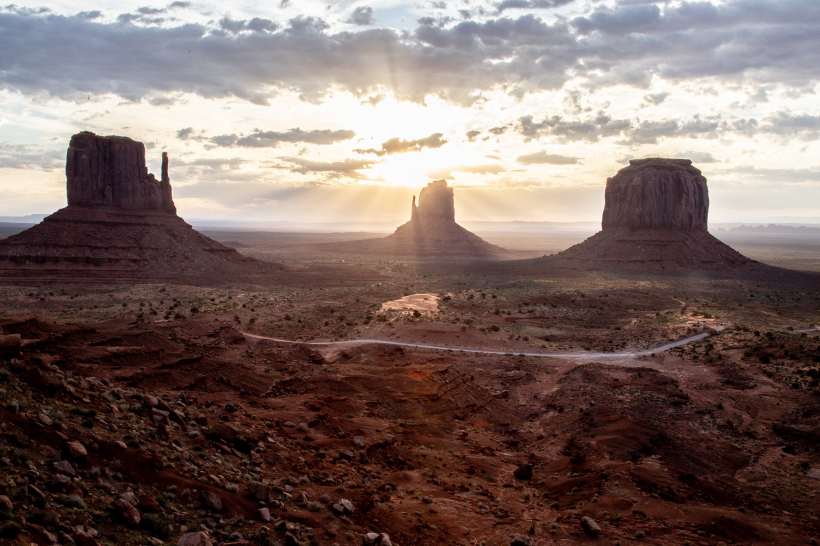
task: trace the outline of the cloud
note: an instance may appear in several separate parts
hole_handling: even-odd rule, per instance
[[[465,165],[435,170],[425,174],[429,178],[437,180],[443,179],[448,180],[454,180],[452,173],[456,172],[486,175],[498,175],[499,173],[506,172],[505,168],[497,164],[486,164],[484,165]]]
[[[648,94],[644,96],[644,101],[649,104],[654,105],[658,105],[664,102],[666,98],[671,94],[667,92],[658,92],[660,93]]]
[[[516,162],[523,165],[543,164],[558,165],[570,165],[579,163],[579,158],[574,157],[550,154],[543,150],[535,153],[522,155],[516,158]]]
[[[314,161],[301,158],[291,157],[281,157],[280,160],[297,165],[299,167],[290,168],[291,172],[303,174],[314,173],[327,173],[330,178],[340,178],[344,177],[356,179],[367,178],[357,171],[369,168],[378,162],[367,160],[346,159],[340,162],[328,162]]]
[[[469,142],[475,142],[475,138],[482,133],[480,132],[482,131],[475,130],[471,130],[466,133]]]
[[[496,5],[497,12],[501,13],[506,10],[511,9],[540,9],[555,8],[572,2],[575,0],[504,0]]]
[[[542,122],[534,122],[532,116],[522,116],[518,121],[517,130],[527,141],[547,136],[554,137],[560,143],[581,141],[596,142],[603,138],[612,137],[620,137],[618,144],[624,145],[655,144],[663,138],[700,138],[715,139],[723,132],[727,125],[717,120],[705,120],[696,116],[688,121],[671,119],[639,121],[635,123],[627,119],[615,119],[600,111],[596,115],[574,120],[556,116],[546,117]]]
[[[347,21],[352,24],[362,26],[371,26],[375,24],[375,20],[372,7],[366,6],[361,6],[356,8],[355,8],[351,15]]]
[[[690,159],[694,164],[703,163],[719,163],[720,161],[714,158],[711,153],[707,152],[689,151],[676,154],[675,158],[686,159]]]
[[[30,144],[16,144],[9,142],[2,142],[0,145],[0,168],[50,171],[63,168],[65,164],[65,151],[49,150],[42,147],[42,146]]]
[[[355,132],[348,130],[318,130],[304,131],[299,128],[293,128],[286,132],[264,131],[256,131],[250,135],[238,136],[234,134],[217,136],[210,139],[212,143],[222,147],[269,148],[277,148],[281,142],[294,143],[301,142],[319,145],[329,145],[338,142],[351,139],[356,136]]]
[[[215,170],[221,170],[227,168],[231,170],[240,170],[242,165],[249,163],[248,160],[238,157],[232,158],[201,158],[190,161],[180,160],[175,160],[173,164],[175,166],[204,167]]]
[[[222,30],[232,34],[238,34],[247,31],[259,33],[269,32],[273,32],[278,28],[278,24],[271,20],[257,17],[247,20],[233,20],[228,14],[219,21],[220,27]]]
[[[154,15],[126,14],[117,22],[17,8],[0,12],[0,51],[15,52],[0,58],[0,87],[30,95],[48,95],[72,100],[81,95],[111,93],[133,100],[156,95],[194,93],[205,98],[237,97],[261,105],[285,90],[293,90],[306,101],[317,102],[336,89],[362,98],[388,92],[399,100],[423,103],[432,94],[447,102],[468,106],[480,100],[482,91],[501,89],[519,100],[531,93],[561,89],[570,79],[590,88],[624,85],[647,87],[655,76],[673,83],[703,78],[753,86],[777,84],[798,89],[816,82],[820,56],[820,4],[814,0],[741,0],[682,2],[659,9],[655,3],[625,2],[612,7],[591,3],[582,17],[546,21],[530,13],[514,18],[502,15],[510,10],[557,7],[563,0],[506,0],[495,5],[499,14],[481,21],[420,18],[417,28],[405,31],[378,28],[328,33],[329,25],[320,18],[299,16],[280,26],[265,18],[237,21],[226,18],[210,24],[171,24]],[[73,52],[69,55],[43,55],[43,50]]]
[[[439,148],[449,141],[442,139],[443,133],[435,133],[427,137],[421,139],[411,140],[403,140],[397,137],[390,139],[382,144],[380,151],[372,148],[366,149],[354,149],[354,152],[361,154],[374,154],[380,157],[386,155],[390,155],[398,153],[419,152],[424,148],[430,148],[432,149]]]

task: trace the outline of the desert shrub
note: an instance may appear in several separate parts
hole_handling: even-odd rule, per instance
[[[81,496],[75,495],[68,495],[65,499],[64,504],[69,507],[84,510],[88,507]]]
[[[570,458],[570,463],[577,466],[583,464],[586,460],[586,454],[579,452],[574,452]]]
[[[257,546],[271,546],[272,543],[268,535],[262,530],[250,532],[248,536],[248,540],[253,544]]]
[[[635,537],[636,539],[640,539],[645,537],[645,532],[642,530],[637,530],[635,533]]]
[[[312,512],[320,512],[322,509],[322,505],[320,502],[312,501],[307,503],[307,509]]]
[[[22,531],[22,527],[16,522],[8,522],[0,528],[0,537],[10,539],[17,537]]]
[[[142,515],[139,526],[161,539],[168,539],[170,535],[169,525],[173,522],[170,519],[159,514],[147,513]]]

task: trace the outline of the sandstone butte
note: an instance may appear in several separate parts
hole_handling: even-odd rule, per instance
[[[566,266],[590,269],[687,270],[722,270],[753,269],[762,265],[745,257],[710,234],[707,229],[709,202],[707,180],[689,159],[648,158],[630,161],[629,165],[607,180],[601,231],[585,241],[554,256],[554,260]]]
[[[66,173],[68,206],[45,218],[42,223],[0,242],[0,283],[59,282],[119,282],[182,281],[205,282],[221,279],[226,282],[246,278],[248,274],[274,274],[283,268],[246,257],[196,231],[176,214],[168,171],[169,161],[166,152],[162,156],[162,171],[160,181],[147,171],[144,145],[127,137],[96,135],[90,132],[82,132],[72,136],[67,153]]]
[[[502,257],[505,252],[503,248],[491,244],[456,223],[454,193],[445,180],[437,180],[430,183],[419,192],[418,204],[414,195],[411,205],[411,217],[408,222],[398,227],[394,233],[384,238],[359,241],[334,245],[333,250],[366,254],[370,254],[427,258],[485,259]]]

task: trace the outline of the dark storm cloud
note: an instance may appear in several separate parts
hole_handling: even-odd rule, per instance
[[[372,7],[367,6],[362,6],[355,8],[348,20],[349,23],[361,26],[366,26],[375,25],[375,20]]]
[[[62,168],[65,162],[65,151],[48,150],[39,145],[21,144],[16,144],[8,142],[4,142],[0,144],[0,168],[5,168],[49,171]]]
[[[403,140],[397,137],[382,143],[380,150],[372,149],[354,149],[355,152],[361,154],[374,154],[378,156],[390,155],[399,153],[416,152],[420,151],[424,148],[439,148],[449,141],[442,139],[443,133],[435,133],[427,137],[421,139],[411,140]]]
[[[274,32],[279,26],[271,20],[255,17],[249,20],[233,20],[229,15],[221,19],[219,23],[222,30],[233,34],[237,34],[244,31],[249,31],[261,33],[264,32]]]
[[[481,134],[481,131],[475,130],[471,130],[466,133],[467,138],[469,142],[474,142],[476,137]]]
[[[90,93],[114,93],[134,101],[147,96],[186,92],[208,98],[237,97],[262,105],[283,90],[295,90],[305,101],[318,102],[336,87],[361,98],[391,92],[397,99],[422,103],[429,94],[462,105],[474,104],[484,90],[501,89],[518,99],[537,91],[559,89],[573,77],[597,86],[625,85],[646,86],[654,74],[675,81],[707,77],[734,83],[779,84],[799,89],[816,81],[820,57],[820,3],[815,0],[730,0],[716,5],[709,2],[685,2],[659,10],[656,4],[624,3],[613,8],[593,7],[581,18],[547,22],[530,13],[516,18],[498,16],[482,21],[425,18],[409,33],[383,28],[329,34],[327,22],[315,17],[298,17],[277,28],[269,19],[234,20],[224,19],[210,26],[195,24],[159,27],[162,17],[138,12],[124,15],[119,22],[106,23],[80,15],[62,16],[38,10],[7,9],[0,14],[0,87],[28,94],[44,94],[71,99]],[[553,7],[556,2],[506,0],[496,6],[503,12],[518,7]],[[71,52],[59,55],[43,54],[47,51]]]
[[[304,131],[299,128],[294,128],[285,132],[265,131],[256,131],[250,135],[238,136],[234,134],[228,135],[222,135],[211,138],[211,142],[219,146],[225,147],[270,148],[278,147],[280,143],[296,143],[300,142],[319,145],[329,145],[355,137],[356,133],[349,130],[318,130]],[[181,136],[178,132],[178,139],[188,135]]]
[[[294,157],[280,157],[281,160],[299,166],[289,169],[293,172],[302,174],[315,173],[326,173],[332,178],[337,178],[344,177],[358,179],[366,177],[357,171],[369,168],[377,162],[366,160],[346,159],[340,162],[327,162],[315,161]]]
[[[558,165],[570,165],[579,163],[579,158],[559,155],[549,154],[544,150],[537,152],[523,155],[516,158],[516,162],[523,165],[543,164]]]

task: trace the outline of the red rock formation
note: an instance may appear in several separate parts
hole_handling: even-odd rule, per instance
[[[176,210],[172,199],[170,181],[168,177],[168,153],[162,153],[162,179],[158,182],[153,174],[147,172],[144,145],[129,138],[117,136],[98,136],[88,131],[75,134],[71,139],[67,154],[66,170],[68,202],[69,206],[94,207],[104,206],[137,211],[162,211],[175,214]]]
[[[420,191],[417,206],[415,195],[411,205],[411,219],[386,238],[352,242],[334,245],[332,250],[354,253],[445,258],[480,258],[497,257],[503,255],[504,249],[488,243],[455,222],[454,192],[443,179],[430,183]]]
[[[692,161],[685,159],[673,159],[652,158],[630,161],[630,165],[607,180],[602,226],[604,231],[623,229],[637,230],[648,229],[687,231],[707,231],[707,221],[709,202],[706,180],[698,169],[692,166]]]
[[[167,280],[201,282],[246,278],[248,274],[270,274],[283,270],[281,266],[263,263],[245,256],[199,233],[177,216],[171,193],[167,154],[163,152],[161,181],[147,172],[143,144],[124,137],[95,135],[88,131],[72,136],[67,154],[66,176],[69,206],[49,216],[42,223],[0,242],[0,281],[22,283],[49,281],[94,282],[134,282]]]
[[[629,165],[607,181],[601,232],[555,256],[553,260],[567,267],[581,267],[587,269],[685,269],[710,270],[754,267],[756,263],[707,233],[708,200],[707,181],[688,159],[651,158],[630,161]]]

